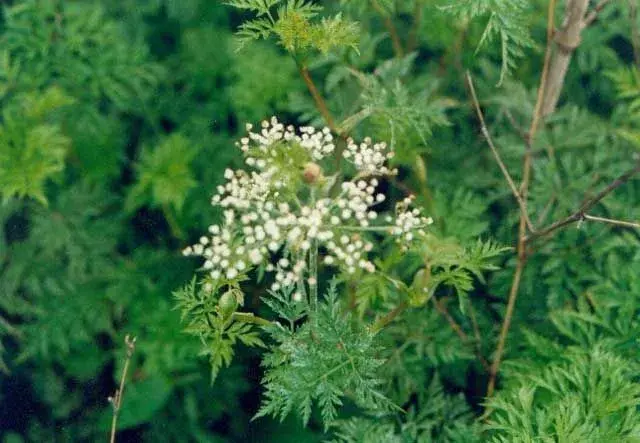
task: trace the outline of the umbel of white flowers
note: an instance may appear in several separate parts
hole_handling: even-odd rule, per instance
[[[346,273],[373,272],[376,268],[367,256],[373,245],[366,237],[373,232],[380,232],[395,236],[404,246],[424,234],[424,228],[432,223],[432,219],[421,216],[419,209],[410,209],[411,199],[407,198],[397,205],[395,214],[385,216],[383,225],[378,223],[379,215],[375,207],[386,200],[385,194],[377,191],[379,176],[394,175],[397,171],[388,167],[387,162],[393,155],[384,143],[373,143],[369,137],[359,144],[350,139],[341,156],[355,168],[354,176],[336,185],[339,175],[323,176],[322,162],[335,151],[334,139],[328,128],[318,131],[311,127],[286,127],[274,117],[269,121],[263,121],[260,132],[252,132],[252,125],[247,125],[248,135],[237,143],[251,171],[226,169],[224,176],[227,182],[218,188],[211,204],[223,208],[223,222],[209,226],[210,235],[201,237],[199,243],[185,249],[183,254],[201,256],[205,259],[203,268],[208,271],[212,279],[233,281],[255,266],[264,265],[267,272],[275,272],[274,290],[305,282],[315,286],[315,270],[309,270],[309,262],[320,254],[322,264],[341,267]]]

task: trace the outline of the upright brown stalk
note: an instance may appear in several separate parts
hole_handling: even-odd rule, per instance
[[[385,27],[389,33],[394,51],[396,57],[404,57],[404,50],[398,34],[397,29],[391,18],[384,10],[377,0],[371,0],[372,6],[377,13],[382,17]]]
[[[611,0],[600,0],[595,6],[593,9],[585,18],[583,27],[586,27],[593,23],[596,19],[598,14]],[[634,0],[630,0],[630,3],[636,1]]]
[[[423,16],[424,5],[422,0],[416,0],[413,13],[413,23],[410,31],[407,42],[407,52],[413,52],[417,48],[418,42],[418,32],[422,22]]]
[[[558,102],[564,81],[574,50],[579,46],[581,39],[580,35],[582,30],[585,26],[585,17],[590,0],[567,0],[563,25],[554,37],[555,45],[555,50],[550,65],[547,84],[544,92],[542,108],[542,115],[546,116],[554,112]]]
[[[488,363],[481,353],[479,339],[472,341],[462,328],[455,320],[448,311],[446,305],[446,300],[438,300],[434,297],[430,298],[436,309],[445,319],[452,329],[458,336],[463,344],[465,345],[474,347],[476,356],[486,371],[490,368]]]
[[[468,71],[466,74],[467,83],[474,107],[480,123],[482,133],[486,140],[499,167],[520,207],[521,212],[525,218],[525,222],[530,230],[533,232],[534,228],[528,216],[526,208],[526,202],[517,188],[492,139],[485,122],[484,116],[480,107],[473,81]]]
[[[523,180],[519,189],[519,193],[524,203],[520,209],[520,217],[517,247],[517,262],[508,299],[505,315],[501,328],[496,349],[489,373],[489,380],[487,388],[487,397],[492,396],[495,389],[495,385],[513,315],[522,275],[526,264],[527,256],[526,249],[527,227],[528,216],[526,206],[526,202],[530,180],[532,144],[540,121],[543,115],[543,105],[549,79],[550,64],[554,25],[555,0],[551,0],[548,7],[547,40],[544,62],[534,113],[526,141],[525,154],[523,160]]]
[[[638,9],[637,0],[629,0],[629,16],[631,31],[631,40],[633,49],[634,59],[637,69],[640,69],[640,32],[637,25],[638,13]]]
[[[302,77],[318,109],[326,123],[333,133],[339,134],[333,118],[328,108],[324,99],[318,90],[314,82],[306,65],[302,65],[299,69]]]
[[[624,174],[609,185],[595,197],[586,201],[575,213],[540,230],[527,235],[527,222],[526,201],[530,179],[532,156],[532,148],[535,135],[543,118],[555,110],[572,53],[580,42],[580,32],[596,19],[597,14],[610,0],[601,0],[591,13],[585,17],[589,0],[567,0],[566,15],[561,30],[554,35],[554,22],[555,0],[549,2],[547,30],[547,44],[543,68],[533,117],[526,141],[526,149],[523,161],[523,179],[519,192],[525,203],[525,210],[521,208],[517,247],[517,262],[510,291],[506,310],[489,375],[489,382],[487,388],[487,397],[493,396],[497,377],[513,317],[514,310],[521,280],[527,261],[527,244],[533,239],[547,234],[572,222],[587,218],[586,212],[610,192],[625,182],[633,175],[640,171],[640,164]],[[592,221],[600,221],[627,227],[635,227],[635,223],[588,216]],[[552,49],[554,40],[556,49],[552,57]]]
[[[126,353],[126,358],[121,377],[119,387],[113,396],[108,398],[113,408],[113,412],[110,437],[110,443],[115,443],[116,430],[117,426],[117,421],[122,401],[129,364],[135,348],[136,338],[132,338],[128,335],[125,336],[125,344],[127,348]]]

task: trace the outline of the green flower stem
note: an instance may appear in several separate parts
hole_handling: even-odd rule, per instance
[[[269,326],[273,324],[271,321],[265,319],[255,315],[253,313],[241,312],[235,312],[232,316],[233,320],[240,321],[246,323],[250,323],[262,326]]]
[[[318,256],[318,245],[317,240],[314,240],[310,252],[310,256],[309,263],[310,261],[309,284],[310,297],[311,301],[313,310],[317,315],[318,307],[318,262],[317,264]]]
[[[381,330],[389,324],[399,315],[405,311],[409,305],[406,301],[403,301],[394,309],[390,312],[384,316],[380,318],[371,326],[370,330],[373,334],[377,334]]]
[[[171,207],[166,204],[162,206],[163,213],[168,224],[172,234],[176,239],[183,240],[185,237],[184,233],[181,228],[179,224]]]
[[[377,232],[384,232],[389,233],[397,227],[393,225],[385,225],[383,226],[368,226],[364,227],[360,226],[336,226],[335,229],[347,231],[353,231],[358,232],[362,231]],[[417,225],[414,229],[419,229],[428,227],[430,225],[425,224],[421,225]]]
[[[316,238],[312,242],[309,254],[309,277],[308,284],[309,282],[310,303],[315,314],[317,314],[318,308],[318,242]],[[311,206],[315,206],[316,198],[316,188],[312,185],[310,192]]]

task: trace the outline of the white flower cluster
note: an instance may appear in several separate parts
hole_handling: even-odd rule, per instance
[[[316,132],[315,128],[307,126],[299,128],[299,134],[295,133],[295,128],[291,125],[286,127],[278,121],[276,117],[272,117],[270,121],[262,121],[262,130],[258,133],[251,132],[253,126],[249,124],[245,125],[249,135],[241,139],[240,143],[236,143],[245,154],[247,165],[262,170],[273,164],[272,160],[278,157],[278,150],[274,150],[274,145],[282,144],[279,149],[283,151],[290,147],[283,143],[294,143],[306,150],[314,161],[318,161],[334,152],[335,146],[329,128],[325,128],[320,132]]]
[[[398,237],[405,242],[411,242],[414,238],[414,233],[417,233],[421,235],[425,234],[423,227],[433,224],[433,219],[430,217],[421,217],[419,209],[415,208],[411,209],[412,197],[407,197],[401,202],[397,204],[396,211],[396,216],[394,226],[391,231],[393,235]],[[389,223],[393,221],[392,219],[388,219]]]
[[[397,173],[397,170],[388,168],[385,164],[389,159],[393,158],[394,154],[392,151],[386,151],[387,146],[386,143],[379,143],[373,144],[371,139],[367,136],[362,143],[356,144],[352,139],[348,139],[346,149],[343,153],[343,157],[349,161],[355,166],[357,170],[365,174],[372,175],[392,175]]]
[[[394,173],[385,164],[390,155],[383,143],[373,145],[370,139],[359,145],[349,142],[344,154],[359,170],[358,178],[341,183],[338,196],[329,196],[329,190],[314,183],[298,184],[306,189],[290,189],[289,174],[302,174],[302,167],[310,162],[319,161],[334,151],[333,138],[327,128],[317,132],[314,128],[302,127],[296,132],[292,126],[285,127],[273,117],[270,122],[264,121],[260,133],[253,133],[248,125],[249,136],[240,141],[239,146],[245,155],[247,164],[255,171],[225,170],[226,185],[218,187],[211,204],[224,208],[224,219],[221,224],[209,226],[210,236],[202,237],[199,243],[185,249],[183,254],[201,256],[205,259],[204,267],[214,279],[234,279],[253,266],[264,264],[267,271],[275,272],[274,289],[302,284],[316,285],[315,276],[310,269],[311,258],[321,254],[321,263],[338,266],[352,274],[360,270],[374,272],[375,266],[367,257],[373,245],[364,238],[364,231],[378,231],[390,233],[405,241],[412,241],[414,232],[418,232],[430,222],[416,209],[409,210],[409,201],[405,200],[399,207],[395,221],[392,217],[388,226],[375,225],[378,215],[375,206],[385,201],[385,195],[376,190],[380,184],[376,176]],[[313,163],[315,169],[321,171],[320,167]]]

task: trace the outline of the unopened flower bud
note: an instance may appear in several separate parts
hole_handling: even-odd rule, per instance
[[[234,290],[229,290],[223,294],[220,298],[218,302],[218,308],[220,313],[224,319],[229,318],[236,310],[238,306],[238,300]]]
[[[322,170],[318,164],[310,162],[305,165],[303,172],[303,180],[308,184],[313,184],[317,183],[322,176]]]

